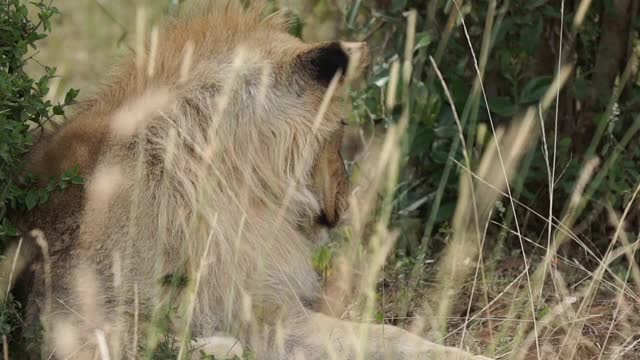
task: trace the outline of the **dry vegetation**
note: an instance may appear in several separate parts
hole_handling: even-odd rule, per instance
[[[402,234],[410,218],[397,209],[398,185],[406,182],[405,136],[410,127],[416,89],[409,86],[415,70],[416,12],[408,12],[403,20],[405,50],[391,66],[385,85],[382,109],[400,109],[394,123],[381,128],[355,122],[345,150],[356,148],[350,159],[354,182],[347,225],[335,231],[332,244],[317,251],[313,260],[324,280],[326,297],[321,310],[342,318],[399,325],[432,340],[500,359],[640,359],[640,270],[637,251],[640,241],[637,218],[640,186],[638,177],[621,207],[604,206],[608,223],[604,251],[598,252],[584,242],[601,242],[574,231],[586,216],[584,209],[593,199],[592,184],[599,181],[628,145],[637,146],[638,115],[629,127],[628,135],[616,143],[617,148],[605,157],[592,154],[584,158],[565,203],[554,206],[554,187],[563,170],[556,162],[558,140],[548,128],[558,129],[558,101],[565,86],[575,80],[575,64],[559,55],[553,79],[534,104],[522,108],[507,125],[497,126],[490,111],[484,127],[488,141],[468,144],[464,110],[457,108],[446,73],[440,73],[437,54],[429,55],[423,66],[432,69],[432,79],[447,99],[443,104],[451,109],[454,133],[461,155],[449,158],[458,174],[455,212],[441,229],[444,244],[439,252],[407,255],[393,249],[398,243],[412,237],[422,238],[421,232]],[[149,35],[152,24],[173,7],[169,1],[146,1],[133,6],[131,1],[57,0],[62,15],[55,20],[52,35],[39,47],[38,61],[60,68],[60,81],[53,87],[51,97],[71,86],[89,92],[115,58],[136,48],[136,38]],[[488,57],[490,37],[474,45],[464,20],[456,22],[463,1],[450,3],[451,31],[460,32],[476,80],[468,86],[477,106],[490,108],[484,76]],[[522,201],[516,179],[529,153],[537,151],[543,155],[549,202],[542,209]],[[155,357],[175,358],[187,341],[174,340],[158,325]],[[498,234],[507,234],[514,244],[509,253],[495,254]],[[579,11],[567,32],[574,35],[580,31],[586,11],[581,19]],[[74,339],[60,340],[73,354]],[[628,59],[635,68],[627,77],[637,76],[637,60]],[[98,356],[104,360],[110,357],[105,347]],[[588,9],[589,1],[584,0],[575,7]],[[488,20],[484,31],[491,33],[492,19]],[[610,103],[616,103],[619,93],[613,93]],[[246,350],[244,357],[261,357]],[[540,225],[532,230],[530,218]],[[331,34],[336,27],[325,26]]]

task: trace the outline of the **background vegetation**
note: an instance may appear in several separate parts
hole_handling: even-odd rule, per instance
[[[640,213],[636,198],[640,177],[640,76],[637,69],[640,56],[640,6],[638,0],[566,1],[530,0],[514,1],[414,0],[290,1],[275,2],[274,7],[289,7],[301,14],[296,32],[306,39],[321,40],[340,37],[368,41],[373,61],[366,79],[352,89],[353,111],[345,151],[355,181],[359,173],[360,150],[399,121],[408,109],[408,128],[402,144],[401,170],[389,204],[391,227],[399,230],[400,237],[377,284],[376,321],[405,325],[425,314],[424,304],[430,301],[429,285],[434,282],[438,264],[452,238],[452,223],[465,166],[476,169],[496,127],[508,126],[541,100],[562,65],[573,65],[571,75],[549,111],[539,111],[544,137],[522,159],[510,184],[510,196],[497,203],[486,226],[486,240],[482,250],[483,289],[474,293],[475,282],[465,283],[442,332],[434,335],[450,343],[454,339],[497,356],[512,357],[539,321],[552,329],[535,335],[541,344],[523,356],[539,357],[546,352],[579,358],[637,358],[640,354],[639,282],[637,245],[640,241]],[[131,51],[137,15],[152,23],[176,9],[178,1],[141,1],[55,0],[60,15],[43,0],[32,5],[18,0],[10,0],[2,11],[0,26],[0,171],[0,236],[5,239],[19,235],[5,218],[7,211],[27,209],[46,198],[46,193],[78,181],[71,168],[65,179],[55,179],[46,190],[17,185],[11,175],[20,174],[20,161],[32,142],[31,130],[63,113],[65,106],[73,103],[77,88],[89,94],[116,58]],[[317,252],[315,262],[325,276],[330,276],[336,243]],[[407,10],[416,9],[415,37],[407,57]],[[388,92],[389,82],[411,67],[410,82],[401,80],[395,92]],[[600,163],[584,184],[579,178],[595,158]],[[576,333],[577,344],[568,351],[563,340]],[[452,108],[457,109],[463,131],[460,137]],[[474,329],[471,340],[460,334],[460,327]],[[434,65],[441,71],[452,101],[447,96]],[[538,265],[546,276],[528,279]],[[29,50],[52,25],[54,32]],[[571,311],[557,307],[570,300]],[[42,64],[56,65],[58,75]],[[584,291],[585,284],[596,285],[593,291]],[[349,237],[348,229],[335,236]],[[26,21],[28,7],[33,21]]]

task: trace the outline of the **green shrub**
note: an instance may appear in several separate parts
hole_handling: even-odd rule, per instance
[[[8,213],[17,210],[28,210],[47,200],[50,192],[66,188],[71,183],[81,182],[76,169],[72,169],[63,177],[62,181],[52,180],[46,188],[38,189],[32,187],[35,180],[30,176],[17,177],[22,173],[24,156],[34,143],[34,138],[43,132],[44,126],[56,116],[64,116],[65,107],[73,103],[79,91],[72,89],[68,91],[63,102],[55,104],[45,98],[49,90],[49,81],[54,78],[56,69],[41,64],[44,74],[36,80],[25,71],[27,64],[37,61],[30,54],[37,50],[36,43],[46,37],[51,28],[50,19],[59,12],[50,2],[42,0],[30,2],[34,9],[37,20],[33,20],[29,13],[29,8],[21,0],[8,0],[0,9],[0,201],[0,248],[4,247],[9,239],[19,236],[19,232],[8,218]]]
[[[397,0],[367,2],[355,1],[343,12],[347,32],[354,38],[367,39],[373,53],[373,64],[367,89],[354,93],[354,123],[369,128],[383,129],[398,119],[403,103],[392,109],[385,107],[387,86],[393,62],[398,61],[402,71],[405,49],[407,8],[418,11],[411,83],[407,85],[411,97],[410,124],[407,132],[403,172],[396,190],[394,218],[401,229],[400,251],[412,256],[435,255],[444,247],[448,233],[447,229],[457,201],[458,176],[462,170],[453,160],[463,163],[462,148],[451,108],[429,60],[432,56],[444,77],[461,120],[472,169],[478,163],[484,144],[492,137],[490,119],[497,127],[508,123],[541,98],[557,71],[559,52],[560,2],[537,1],[513,2],[480,1],[470,2]],[[606,206],[618,209],[624,208],[637,185],[640,149],[629,142],[640,121],[636,110],[640,101],[640,86],[634,83],[633,71],[625,73],[625,63],[632,65],[640,27],[638,18],[623,16],[630,26],[627,33],[612,33],[605,22],[618,16],[612,4],[594,2],[581,27],[575,30],[571,26],[578,9],[577,4],[567,4],[564,13],[563,63],[574,64],[574,73],[561,93],[559,101],[553,213],[557,218],[562,214],[575,188],[575,183],[585,162],[595,155],[607,164],[590,185],[576,214],[581,220],[582,235],[593,240],[592,251],[601,252],[608,246]],[[544,114],[548,152],[539,146],[526,157],[511,185],[514,197],[545,216],[549,211],[549,176],[547,163],[553,156],[556,113]],[[516,207],[517,218],[528,219],[522,226],[523,233],[538,234],[546,225],[546,219],[537,218],[524,208]],[[618,66],[607,66],[606,62],[598,59],[602,51],[614,46],[623,47]],[[468,42],[470,42],[482,72],[488,108],[480,88],[473,89],[478,77]],[[515,228],[509,203],[505,210],[493,212],[506,227]],[[503,233],[496,237],[506,240],[506,252],[520,252],[520,246]],[[464,16],[469,38],[465,36],[460,14]],[[619,44],[602,44],[617,35]],[[599,79],[606,79],[598,89]],[[400,83],[399,91],[406,87]]]

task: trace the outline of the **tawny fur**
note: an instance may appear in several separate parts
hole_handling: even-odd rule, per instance
[[[131,338],[143,338],[144,319],[167,297],[159,279],[183,271],[190,280],[184,295],[187,318],[182,320],[196,338],[205,338],[221,331],[238,337],[244,345],[254,348],[260,359],[286,359],[301,356],[305,359],[352,358],[362,351],[369,358],[430,358],[468,355],[460,351],[435,345],[397,328],[369,325],[365,337],[358,342],[359,325],[322,316],[309,310],[318,299],[320,287],[310,261],[316,228],[312,221],[320,216],[329,224],[336,224],[345,208],[348,186],[339,148],[341,137],[341,84],[322,117],[316,121],[328,88],[306,71],[303,58],[325,44],[308,45],[285,33],[286,20],[277,14],[264,18],[260,5],[244,10],[234,2],[216,2],[182,18],[170,20],[160,29],[157,55],[152,59],[146,49],[143,66],[133,58],[125,62],[106,87],[81,105],[73,120],[39,144],[31,155],[28,168],[44,179],[61,174],[73,165],[79,165],[88,183],[56,196],[21,222],[25,228],[41,228],[49,243],[53,297],[48,298],[44,285],[48,276],[42,263],[36,266],[32,300],[27,306],[33,320],[40,316],[46,330],[47,352],[56,348],[57,357],[66,358],[74,345],[90,341],[75,357],[94,356],[97,328],[106,333],[115,358],[136,352]],[[79,340],[60,339],[61,334],[75,332]],[[135,313],[140,313],[140,324],[134,323]],[[191,316],[190,298],[194,298]]]

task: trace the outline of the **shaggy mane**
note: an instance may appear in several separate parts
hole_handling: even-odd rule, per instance
[[[286,31],[293,21],[290,11],[283,9],[272,13],[268,13],[268,5],[266,1],[262,0],[251,1],[246,7],[238,0],[198,0],[188,5],[181,8],[174,20],[181,21],[185,20],[198,22],[203,20],[207,25],[210,32],[212,26],[216,29],[225,29],[236,32],[250,32],[260,30],[265,30]]]

